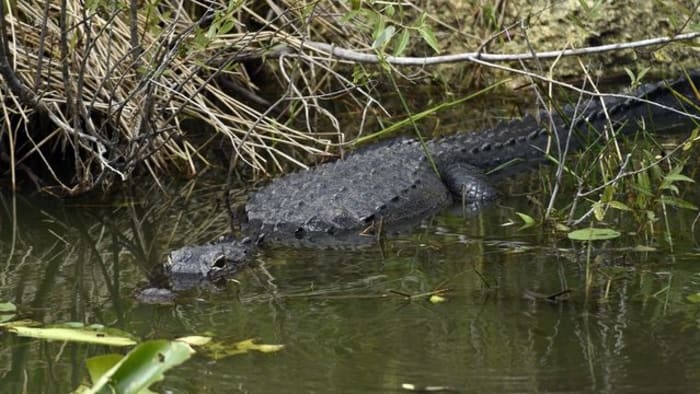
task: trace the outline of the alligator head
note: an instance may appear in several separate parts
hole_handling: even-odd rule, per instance
[[[232,275],[251,259],[258,243],[253,241],[248,237],[240,241],[234,240],[227,240],[214,244],[190,246],[186,246],[171,252],[165,265],[165,272],[169,279],[173,290],[183,290],[194,287],[204,281],[215,282]]]

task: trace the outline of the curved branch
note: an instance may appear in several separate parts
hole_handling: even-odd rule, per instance
[[[373,53],[366,53],[351,49],[342,48],[326,43],[309,41],[299,42],[300,47],[312,50],[341,59],[361,63],[377,63],[384,62],[398,66],[423,66],[450,63],[465,62],[473,62],[477,60],[492,62],[502,62],[539,59],[553,59],[571,56],[586,55],[666,44],[671,42],[692,40],[700,37],[700,32],[690,32],[667,37],[659,37],[636,41],[618,43],[596,46],[561,50],[557,51],[531,52],[512,54],[494,54],[479,52],[473,52],[425,57],[414,57],[380,56]],[[265,55],[268,56],[277,54],[273,53]]]

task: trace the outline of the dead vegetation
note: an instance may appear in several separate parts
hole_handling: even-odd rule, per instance
[[[74,195],[134,178],[134,173],[150,173],[155,182],[164,174],[178,172],[193,176],[210,164],[209,146],[221,146],[235,167],[246,166],[258,174],[285,168],[286,163],[303,166],[303,154],[326,155],[347,143],[339,120],[328,108],[327,101],[340,98],[360,116],[355,128],[360,135],[369,116],[388,113],[374,97],[378,73],[393,70],[406,81],[437,77],[431,70],[420,67],[398,70],[387,64],[368,66],[330,55],[334,51],[318,42],[352,49],[356,53],[427,56],[456,41],[492,43],[495,30],[506,34],[501,22],[476,34],[465,27],[469,21],[480,21],[487,26],[504,17],[514,4],[500,1],[490,14],[488,2],[472,1],[473,12],[466,14],[461,23],[447,24],[439,13],[409,2],[357,2],[231,1],[209,0],[201,1],[167,0],[119,2],[22,0],[2,5],[0,72],[5,82],[0,88],[3,122],[0,131],[0,171],[14,189],[19,187],[21,178],[38,189],[58,195]],[[673,34],[681,34],[694,25],[684,24]]]
[[[274,9],[266,7],[266,16],[249,7],[253,2],[195,3],[173,0],[146,3],[68,2],[18,1],[15,7],[5,11],[3,65],[5,84],[0,92],[3,98],[2,160],[15,187],[18,173],[26,175],[42,190],[63,195],[74,195],[130,177],[135,170],[145,169],[156,176],[176,169],[192,176],[207,164],[207,158],[200,153],[206,145],[223,136],[238,159],[258,171],[281,165],[280,161],[297,161],[291,151],[321,153],[337,137],[330,133],[314,132],[318,115],[334,119],[319,102],[334,92],[324,90],[332,85],[341,92],[352,89],[354,94],[361,94],[351,82],[331,71],[326,64],[309,57],[302,59],[290,52],[314,27],[306,22],[305,10],[281,3]],[[256,94],[257,86],[249,74],[246,59],[258,59],[275,50],[291,53],[275,53],[277,84],[288,87],[273,104]],[[300,113],[307,127],[290,126],[278,115],[286,112]],[[192,134],[192,129],[206,131]]]

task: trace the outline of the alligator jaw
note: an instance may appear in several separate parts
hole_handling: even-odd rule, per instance
[[[173,290],[185,290],[196,286],[205,281],[214,282],[231,276],[249,261],[255,246],[247,237],[242,241],[228,241],[214,244],[204,245],[186,246],[171,252],[165,265],[165,272],[169,279]]]

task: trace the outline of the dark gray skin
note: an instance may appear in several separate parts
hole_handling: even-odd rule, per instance
[[[169,277],[172,290],[185,290],[197,286],[203,281],[214,282],[231,276],[237,272],[244,262],[248,261],[254,253],[256,247],[249,237],[242,240],[228,240],[206,245],[186,246],[171,252],[165,265],[165,274]]]
[[[375,147],[365,148],[345,158],[276,179],[252,195],[245,207],[249,223],[243,231],[253,237],[265,236],[266,241],[284,244],[326,248],[353,246],[376,239],[365,235],[381,224],[382,229],[418,221],[460,200],[468,204],[477,204],[496,198],[497,193],[490,180],[535,167],[546,161],[547,154],[558,158],[564,150],[572,152],[600,139],[604,129],[611,125],[617,132],[628,133],[639,129],[639,121],[643,119],[647,128],[656,132],[688,128],[693,118],[651,105],[639,99],[650,101],[697,116],[698,110],[687,103],[699,104],[687,78],[642,86],[632,94],[633,100],[606,96],[603,106],[598,98],[589,101],[577,112],[570,106],[557,113],[541,113],[538,120],[529,116],[519,120],[503,123],[484,131],[460,134],[428,141],[424,144],[412,139],[379,144]],[[181,278],[190,277],[197,282],[231,274],[251,258],[255,247],[251,242],[231,241],[212,245],[190,246],[171,252],[166,271],[175,287],[185,283]],[[690,80],[700,88],[700,70],[690,72]],[[426,153],[433,159],[434,167]]]

